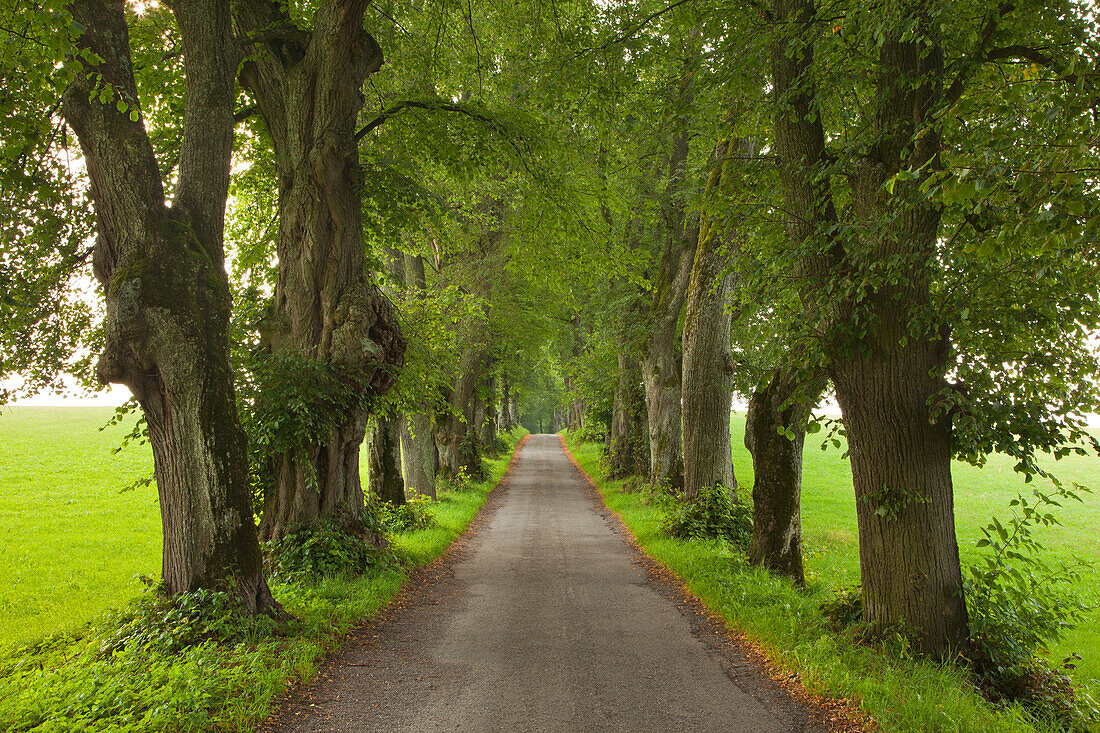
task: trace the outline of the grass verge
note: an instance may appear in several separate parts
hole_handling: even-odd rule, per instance
[[[434,527],[394,535],[391,546],[398,561],[364,575],[330,577],[319,581],[272,585],[273,594],[295,618],[278,624],[267,619],[249,620],[243,628],[226,615],[224,624],[237,624],[223,639],[208,630],[220,628],[223,618],[204,619],[204,637],[181,646],[169,643],[176,632],[194,622],[184,608],[157,616],[157,635],[144,634],[137,643],[118,644],[120,636],[134,632],[133,619],[154,607],[150,598],[140,599],[125,609],[107,612],[76,631],[58,633],[0,653],[0,731],[248,731],[268,716],[276,699],[290,684],[309,681],[325,656],[339,646],[348,630],[376,614],[399,591],[411,568],[439,558],[472,520],[506,470],[512,456],[510,451],[489,463],[490,477],[460,492],[442,492],[433,507]],[[517,431],[508,438],[513,446],[521,437]]]
[[[1056,727],[1032,719],[1017,705],[999,707],[987,702],[959,669],[910,657],[901,643],[888,641],[877,647],[862,646],[832,630],[818,606],[832,595],[821,588],[802,593],[790,583],[746,564],[740,554],[718,541],[673,539],[660,530],[661,510],[647,503],[642,493],[622,493],[622,482],[606,480],[601,472],[599,446],[570,439],[568,445],[579,465],[591,478],[611,510],[623,520],[645,552],[678,574],[688,589],[733,628],[744,632],[781,670],[797,674],[809,694],[834,699],[848,699],[859,705],[872,722],[870,728],[899,733],[923,731],[984,732],[1055,731]]]

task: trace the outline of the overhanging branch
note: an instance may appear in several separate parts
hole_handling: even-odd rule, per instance
[[[502,128],[499,122],[487,116],[470,109],[459,104],[436,101],[429,102],[412,100],[406,100],[397,103],[385,110],[381,114],[358,131],[355,135],[355,140],[358,141],[392,117],[396,116],[406,109],[420,109],[430,111],[442,111],[462,114],[478,121],[499,132]]]

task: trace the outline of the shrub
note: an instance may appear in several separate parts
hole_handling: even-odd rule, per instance
[[[184,592],[169,596],[163,593],[163,584],[141,577],[146,584],[145,592],[128,607],[106,613],[101,622],[91,629],[88,637],[97,644],[101,654],[110,655],[124,649],[130,651],[138,648],[166,655],[209,641],[224,643],[235,640],[252,627],[255,618],[243,613],[240,605],[229,592],[207,589]]]
[[[1010,502],[1014,516],[1004,524],[995,517],[983,530],[984,537],[976,544],[991,551],[968,569],[964,583],[970,622],[970,648],[967,656],[985,695],[995,701],[1008,700],[1021,702],[1039,719],[1050,721],[1068,729],[1086,729],[1088,722],[1100,719],[1096,703],[1082,691],[1075,691],[1063,670],[1051,667],[1039,654],[1061,638],[1064,631],[1074,628],[1087,608],[1070,588],[1078,576],[1076,566],[1047,564],[1041,557],[1042,545],[1033,537],[1034,528],[1060,523],[1050,509],[1059,505],[1058,498],[1080,499],[1077,494],[1056,483],[1050,494],[1035,490],[1030,498],[1020,494]],[[1072,664],[1068,658],[1063,666]]]
[[[280,539],[266,543],[268,566],[273,578],[279,581],[293,582],[304,577],[315,578],[351,573],[363,573],[374,568],[386,567],[392,561],[385,549],[387,545],[385,526],[377,513],[367,510],[360,519],[339,524],[322,519],[313,526],[293,530]]]
[[[407,532],[434,526],[436,521],[430,510],[433,501],[428,496],[415,496],[410,498],[402,505],[395,505],[390,502],[372,497],[368,504],[368,511],[372,512],[378,516],[379,520],[388,532]]]
[[[721,539],[743,551],[748,549],[752,535],[752,512],[750,507],[735,500],[731,492],[724,486],[717,484],[703,489],[695,496],[688,499],[673,500],[659,499],[654,502],[664,506],[665,512],[662,522],[662,529],[671,536],[684,538]]]
[[[457,473],[451,473],[446,471],[442,471],[437,474],[436,483],[438,491],[448,491],[456,493],[460,493],[469,490],[473,486],[475,482],[471,476],[464,470],[461,470]]]
[[[851,587],[843,587],[838,589],[835,596],[820,603],[818,607],[834,631],[840,631],[855,625],[861,622],[863,609],[862,604],[861,589],[859,585]]]

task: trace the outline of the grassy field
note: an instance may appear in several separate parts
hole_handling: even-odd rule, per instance
[[[159,576],[161,547],[159,510],[153,485],[121,493],[123,488],[152,473],[149,447],[133,445],[113,456],[128,428],[120,425],[99,432],[114,412],[112,408],[14,407],[0,412],[0,565],[0,645],[23,641],[82,623],[103,610],[124,603],[140,591],[141,586],[134,576],[139,573]]]
[[[809,579],[834,587],[855,585],[859,582],[858,541],[850,466],[839,448],[820,451],[821,436],[806,436],[802,510]],[[957,462],[953,468],[957,534],[964,566],[979,556],[974,544],[981,536],[980,529],[995,515],[1002,519],[1009,515],[1009,502],[1018,493],[1032,491],[1012,469],[1013,461],[994,455],[982,469]],[[1068,503],[1058,514],[1063,526],[1044,529],[1040,535],[1048,551],[1048,559],[1071,562],[1075,556],[1094,563],[1100,560],[1100,494],[1085,494],[1083,503]],[[1050,653],[1058,662],[1073,651],[1084,657],[1072,674],[1083,683],[1100,678],[1100,589],[1100,569],[1094,567],[1083,570],[1078,588],[1083,599],[1095,610]],[[1100,458],[1072,456],[1048,465],[1064,480],[1071,480],[1100,489]],[[744,414],[735,414],[732,426],[734,467],[739,484],[752,486],[752,460],[743,444]],[[1091,682],[1094,693],[1100,693],[1100,684]]]
[[[79,626],[102,611],[125,604],[142,589],[137,573],[159,577],[161,559],[160,520],[154,485],[126,491],[121,490],[153,472],[150,448],[132,444],[117,454],[113,453],[133,422],[99,431],[113,413],[113,408],[14,407],[0,413],[0,561],[0,646],[32,640],[42,635]],[[413,560],[423,561],[422,553],[437,554],[469,519],[472,508],[464,495],[455,495],[435,506],[438,527],[416,533],[415,538],[398,537],[395,544]]]

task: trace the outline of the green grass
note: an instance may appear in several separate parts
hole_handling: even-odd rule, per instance
[[[829,587],[851,586],[859,583],[858,540],[850,466],[841,449],[820,450],[821,436],[809,435],[805,448],[802,509],[807,571],[811,582],[818,581]],[[982,469],[957,461],[953,467],[957,537],[964,566],[977,560],[979,551],[974,545],[981,536],[980,529],[995,515],[1002,519],[1009,515],[1009,502],[1019,492],[1030,493],[1031,489],[1012,469],[1014,462],[1002,456],[992,456]],[[1100,561],[1100,494],[1084,494],[1082,503],[1070,502],[1057,513],[1062,525],[1039,530],[1049,560],[1071,562],[1075,556],[1090,562]],[[1100,567],[1083,568],[1077,591],[1094,610],[1049,653],[1056,663],[1075,651],[1083,657],[1072,674],[1079,684],[1086,684],[1096,696],[1100,691],[1100,607]],[[1074,455],[1046,466],[1063,479],[1100,488],[1100,458]],[[735,414],[731,427],[735,475],[740,485],[751,487],[753,479],[751,458],[743,444],[744,414]]]
[[[148,455],[138,448],[113,457],[110,450],[122,434],[102,435],[93,429],[108,417],[109,411],[24,408],[3,414],[0,526],[4,539],[4,578],[44,577],[33,586],[0,587],[0,598],[10,599],[2,627],[11,641],[35,639],[0,652],[0,731],[247,731],[269,714],[272,703],[290,682],[309,680],[326,654],[339,645],[346,631],[374,614],[399,591],[409,568],[440,556],[471,520],[505,470],[511,453],[489,462],[490,479],[460,492],[443,491],[432,509],[435,526],[392,536],[396,563],[361,576],[341,576],[314,582],[272,585],[273,594],[295,618],[276,624],[265,619],[236,622],[231,640],[211,640],[169,652],[137,644],[106,654],[102,648],[150,599],[126,603],[137,591],[132,572],[150,572],[159,562],[159,523],[151,488],[118,494],[118,488],[147,471]],[[50,504],[40,507],[27,495],[47,494]]]
[[[159,575],[161,549],[159,509],[154,486],[124,492],[120,490],[152,472],[149,447],[133,445],[113,455],[130,425],[98,430],[113,414],[112,408],[14,407],[0,413],[0,557],[0,647],[72,627],[113,606],[123,604],[141,590],[135,574]]]

